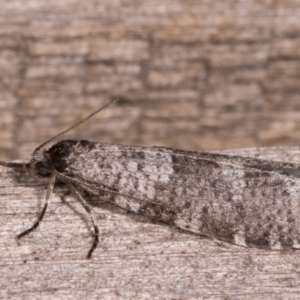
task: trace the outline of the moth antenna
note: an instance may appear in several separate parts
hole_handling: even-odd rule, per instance
[[[42,148],[54,140],[68,132],[75,128],[86,121],[92,117],[96,114],[103,110],[107,107],[113,103],[118,101],[118,99],[114,99],[103,106],[89,115],[85,118],[74,125],[61,132],[43,143],[35,149],[31,156],[32,157],[31,162],[36,161],[36,158],[39,154]]]

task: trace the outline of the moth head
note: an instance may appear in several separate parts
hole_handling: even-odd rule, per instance
[[[33,165],[36,173],[43,177],[48,177],[55,171],[59,173],[65,173],[70,165],[77,157],[79,153],[76,149],[83,147],[84,141],[68,140],[62,140],[40,154],[40,157],[35,159],[34,157],[30,164]]]
[[[57,171],[59,173],[64,173],[67,169],[69,165],[76,157],[73,157],[75,152],[76,145],[78,144],[78,141],[72,140],[62,140],[43,152],[43,158],[38,166],[39,167],[41,168],[42,172],[53,172],[53,170]]]

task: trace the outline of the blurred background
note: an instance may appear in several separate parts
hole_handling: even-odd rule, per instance
[[[114,98],[122,99],[73,131],[68,137],[93,140],[104,142],[150,146],[154,145],[193,150],[207,150],[259,146],[300,146],[300,0],[228,0],[224,1],[200,0],[74,0],[1,0],[0,5],[0,159],[7,160],[27,157],[42,142],[75,123]]]

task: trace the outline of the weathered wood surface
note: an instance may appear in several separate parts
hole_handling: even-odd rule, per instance
[[[72,136],[105,142],[115,143],[166,146],[192,150],[279,145],[298,145],[300,141],[299,29],[300,0],[269,0],[263,1],[127,0],[123,1],[101,0],[20,1],[2,0],[0,6],[0,159],[26,158],[36,146],[98,108],[116,95],[127,101],[106,110],[94,119],[75,130]],[[300,252],[278,253],[237,247],[221,248],[212,242],[161,224],[152,224],[140,217],[129,215],[111,207],[95,209],[101,229],[102,240],[91,262],[84,260],[91,238],[83,212],[72,197],[65,197],[80,215],[61,202],[63,191],[57,191],[41,228],[17,244],[14,236],[32,224],[42,204],[45,194],[44,186],[34,186],[34,182],[15,182],[13,171],[1,168],[0,220],[1,224],[0,251],[0,298],[55,298],[60,299],[89,298],[112,299],[225,299],[248,299],[297,298],[300,291],[298,269]],[[245,154],[289,161],[298,160],[300,149],[294,149],[243,150]]]
[[[68,196],[63,188],[58,188],[43,222],[39,229],[17,242],[15,238],[17,234],[31,226],[41,208],[45,195],[45,186],[35,184],[34,180],[26,181],[12,170],[0,167],[1,190],[0,213],[1,232],[0,243],[0,295],[1,299],[125,299],[292,299],[298,298],[300,291],[299,269],[300,259],[300,251],[279,252],[251,249],[230,245],[222,247],[214,242],[160,223],[155,224],[142,217],[126,213],[119,209],[110,206],[95,207],[94,211],[100,228],[100,243],[91,260],[85,260],[92,239],[89,228],[90,225],[83,210],[73,197]],[[231,153],[264,158],[300,162],[300,148],[258,149],[235,150]]]
[[[0,8],[0,159],[26,158],[38,144],[100,106],[115,95],[131,101],[134,105],[104,112],[91,123],[80,128],[74,133],[92,140],[133,144],[166,146],[190,150],[204,150],[259,146],[300,145],[300,95],[300,51],[300,0],[230,0],[226,1],[164,0],[124,0],[120,1],[104,0],[49,0],[1,0]]]

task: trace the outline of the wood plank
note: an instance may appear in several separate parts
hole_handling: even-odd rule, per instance
[[[299,271],[300,257],[298,251],[279,252],[245,248],[229,245],[222,247],[209,240],[160,223],[154,223],[144,217],[130,214],[109,205],[93,208],[100,228],[100,243],[91,260],[85,258],[92,241],[89,221],[83,210],[72,196],[67,195],[67,190],[61,186],[57,188],[52,198],[52,202],[41,226],[34,232],[19,241],[15,238],[17,234],[31,226],[41,208],[45,195],[45,186],[38,184],[33,179],[26,180],[12,169],[0,167],[1,192],[0,205],[1,236],[0,241],[0,295],[2,299],[13,298],[31,299],[36,298],[75,299],[90,298],[113,299],[256,299],[269,299],[273,298],[288,299],[296,298],[300,294]],[[289,161],[299,162],[300,148],[259,149],[253,148],[241,150],[240,154],[263,157],[263,151],[268,155],[276,153],[278,160],[284,160],[286,153],[290,153]],[[233,150],[234,155],[240,151]]]

